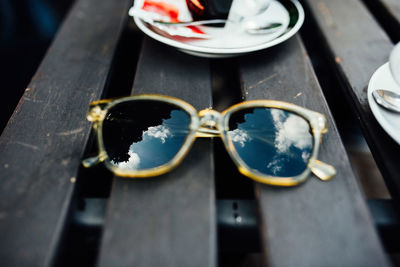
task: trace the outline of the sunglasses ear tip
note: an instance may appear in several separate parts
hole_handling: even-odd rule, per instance
[[[82,164],[85,168],[89,168],[94,166],[98,164],[103,161],[101,157],[99,155],[95,155],[97,156],[90,157],[83,160],[82,159]]]
[[[320,179],[324,181],[327,181],[334,177],[336,174],[337,173],[335,168],[333,166],[318,160],[315,159],[310,161],[310,168],[313,174],[317,176]]]

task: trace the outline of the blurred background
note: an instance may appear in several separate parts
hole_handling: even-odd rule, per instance
[[[0,99],[0,133],[1,133],[17,104],[26,87],[34,74],[57,31],[65,15],[74,1],[72,0],[0,0],[0,90],[1,94]]]

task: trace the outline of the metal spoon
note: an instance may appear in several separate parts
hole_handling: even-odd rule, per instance
[[[400,95],[394,92],[382,89],[378,89],[374,91],[373,90],[372,94],[376,102],[383,107],[389,110],[400,113]]]
[[[279,29],[283,24],[278,22],[271,22],[263,25],[259,25],[255,22],[249,21],[249,23],[246,23],[245,28],[246,32],[247,32],[251,34],[265,34],[273,32]],[[176,26],[194,26],[212,24],[220,24],[228,22],[233,22],[235,21],[220,19],[214,19],[212,20],[195,21],[191,22],[177,22],[175,23],[158,21],[154,21],[152,22],[159,25]]]

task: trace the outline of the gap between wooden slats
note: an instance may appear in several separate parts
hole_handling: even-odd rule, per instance
[[[125,0],[111,1],[80,0],[75,3],[32,81],[29,85],[0,139],[0,229],[2,236],[0,243],[0,266],[50,266],[54,258],[64,225],[74,189],[79,166],[91,128],[85,117],[89,102],[100,97],[104,88],[116,44],[120,35],[130,2]]]
[[[173,171],[159,177],[138,180],[115,177],[107,211],[99,261],[99,266],[216,266],[216,232],[214,178],[214,170],[211,140],[198,140],[182,163]],[[198,109],[206,108],[212,106],[211,80],[208,60],[201,59],[183,54],[149,39],[145,39],[138,66],[132,93],[156,93],[178,97],[190,103]]]
[[[393,46],[387,35],[374,19],[372,15],[363,4],[358,1],[320,1],[308,0],[307,5],[317,25],[316,31],[320,31],[323,47],[330,58],[330,62],[336,69],[337,74],[341,79],[342,88],[347,96],[347,101],[359,118],[362,130],[384,178],[393,197],[398,197],[400,190],[400,184],[399,180],[400,168],[396,155],[400,154],[400,146],[393,141],[384,131],[373,116],[367,100],[367,87],[372,74],[383,64],[388,61],[389,54]]]
[[[329,133],[324,136],[319,156],[320,159],[336,167],[338,175],[328,182],[323,182],[311,174],[305,184],[292,188],[276,188],[260,184],[255,184],[261,214],[264,250],[267,262],[272,266],[387,266],[387,261],[369,214],[357,181],[354,175],[337,131],[320,88],[305,51],[300,38],[296,36],[287,42],[271,49],[243,58],[240,63],[241,76],[243,87],[243,95],[248,99],[258,99],[263,98],[287,101],[326,114],[329,122]]]
[[[362,0],[365,4],[369,9],[369,10],[375,18],[375,19],[387,33],[390,37],[393,42],[396,43],[400,41],[400,2],[396,0]]]

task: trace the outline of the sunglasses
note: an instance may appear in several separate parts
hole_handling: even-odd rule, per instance
[[[188,103],[173,97],[158,95],[135,95],[111,100],[103,100],[92,102],[87,116],[97,134],[99,152],[97,156],[86,159],[82,162],[85,167],[90,167],[102,162],[116,175],[126,177],[147,177],[161,175],[171,170],[179,164],[188,152],[197,137],[221,137],[227,151],[242,174],[261,183],[282,186],[293,186],[305,181],[311,172],[322,180],[328,180],[337,173],[334,167],[316,159],[322,135],[327,132],[325,115],[285,102],[269,100],[260,100],[246,101],[232,106],[221,113],[211,109],[205,109],[198,112]]]

